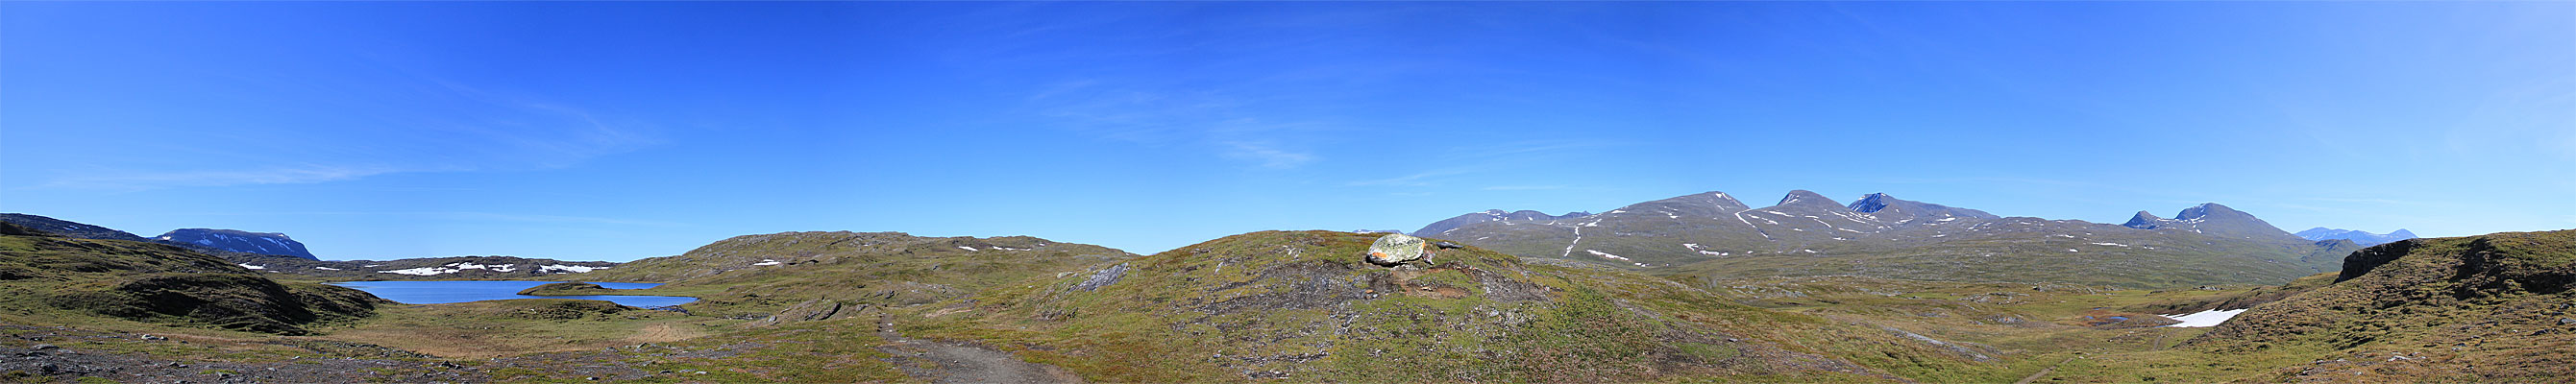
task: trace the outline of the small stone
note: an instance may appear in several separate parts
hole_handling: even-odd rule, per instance
[[[48,344],[37,344],[30,347],[30,349],[40,351],[44,350],[48,350],[59,349],[59,347],[54,345]]]
[[[2562,318],[2557,321],[2562,325],[2576,325],[2576,318]]]

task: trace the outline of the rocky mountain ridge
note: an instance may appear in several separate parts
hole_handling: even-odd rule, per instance
[[[1571,218],[1593,215],[1588,212],[1572,212],[1562,215],[1548,215],[1539,211],[1525,210],[1507,212],[1500,210],[1488,210],[1480,212],[1465,214],[1432,223],[1412,232],[1416,236],[1426,236],[1446,232],[1465,225],[1482,222],[1506,220],[1545,220]]]
[[[152,238],[137,236],[131,233],[99,226],[35,215],[16,213],[0,213],[0,222],[8,222],[72,238],[153,242],[192,248],[214,254],[241,253],[295,257],[310,260],[319,260],[301,244],[281,233],[265,233],[223,229],[194,228],[173,230]]]
[[[1596,215],[1566,218],[1482,220],[1432,236],[1528,257],[1588,261],[1644,270],[1707,263],[1668,271],[1730,277],[1855,274],[1933,280],[2016,281],[2058,277],[2065,281],[2132,286],[2227,283],[2276,283],[2340,267],[2340,249],[2290,235],[2249,214],[2213,202],[2188,208],[2170,220],[2142,212],[2127,226],[2080,221],[1996,216],[1982,211],[1900,199],[1885,193],[1868,194],[1846,205],[1808,190],[1789,191],[1772,206],[1753,208],[1723,192],[1707,192],[1634,204]]]
[[[2302,238],[2321,241],[2336,239],[2348,240],[2363,246],[2370,246],[2420,237],[2406,229],[2399,229],[2386,234],[2375,234],[2364,231],[2316,227],[2293,234]]]
[[[195,244],[193,246],[223,251],[295,257],[313,260],[319,259],[306,250],[302,243],[293,240],[283,233],[268,233],[221,229],[188,228],[173,230],[152,239],[160,242],[178,244]]]

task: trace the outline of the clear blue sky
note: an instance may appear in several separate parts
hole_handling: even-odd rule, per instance
[[[1151,253],[1231,234],[1268,229],[1411,229],[1452,215],[1491,208],[1598,212],[1635,202],[1720,189],[1761,206],[1796,188],[1847,200],[1872,192],[2005,214],[2116,223],[2142,209],[2166,216],[2195,203],[2220,201],[2292,231],[2319,226],[2443,236],[2576,228],[2576,92],[2576,2],[1371,3],[762,3],[438,2],[68,3],[0,1],[0,211],[46,215],[152,235],[174,228],[209,227],[288,233],[328,260],[490,255],[614,261],[672,255],[733,235],[812,230],[899,231],[932,236],[1030,235]]]

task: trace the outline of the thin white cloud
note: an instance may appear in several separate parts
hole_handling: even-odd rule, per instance
[[[69,177],[58,179],[41,186],[47,188],[136,190],[159,188],[275,184],[305,184],[346,180],[401,171],[395,168],[368,166],[339,166],[308,165],[299,167],[287,167],[252,170],[233,170],[118,173]]]
[[[1429,180],[1442,177],[1467,173],[1463,170],[1453,169],[1444,169],[1417,173],[1409,175],[1390,178],[1354,181],[1345,184],[1351,186],[1431,186],[1437,184]]]
[[[418,103],[429,107],[385,109],[380,115],[362,116],[380,123],[339,129],[297,131],[306,141],[291,151],[233,142],[192,144],[191,148],[205,151],[205,160],[176,164],[101,165],[62,174],[36,188],[131,190],[250,185],[327,183],[397,173],[549,169],[569,167],[596,157],[637,150],[662,143],[656,134],[638,124],[602,116],[585,109],[523,97],[506,97],[451,82],[428,80],[416,85],[427,97],[423,100],[368,100],[383,103]]]
[[[1273,148],[1265,145],[1239,142],[1227,143],[1234,148],[1223,155],[1230,158],[1250,160],[1268,168],[1279,169],[1294,168],[1316,160],[1316,156],[1309,153],[1289,151]]]
[[[209,212],[180,213],[184,215],[236,216],[381,216],[425,220],[484,222],[572,223],[670,227],[685,226],[681,223],[662,221],[599,217],[527,214],[514,214],[468,211],[290,211],[286,212]]]

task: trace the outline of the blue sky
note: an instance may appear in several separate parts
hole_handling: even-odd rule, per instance
[[[2576,190],[2576,2],[1369,3],[788,3],[416,2],[96,3],[0,2],[0,211],[40,214],[151,235],[174,228],[208,227],[289,233],[328,260],[495,255],[614,261],[672,255],[733,235],[812,230],[899,231],[928,236],[1029,235],[1151,253],[1240,232],[1276,229],[1405,229],[1485,208],[1603,211],[1631,203],[1718,189],[1760,206],[1795,188],[1848,200],[1871,192],[2004,214],[2115,223],[2142,209],[2165,215],[2202,201],[2229,204],[2292,231],[2320,226],[2441,236],[2576,228],[2576,207],[2557,202]]]

